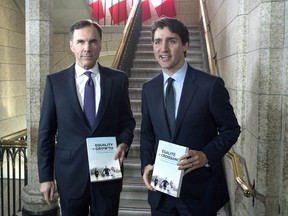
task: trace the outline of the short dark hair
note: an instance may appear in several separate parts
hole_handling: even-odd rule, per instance
[[[72,40],[74,32],[74,30],[80,29],[86,27],[90,26],[95,27],[98,32],[100,36],[100,40],[102,40],[102,29],[100,25],[94,21],[93,21],[89,19],[84,19],[79,21],[78,21],[73,24],[70,28],[70,40]]]
[[[153,22],[151,26],[152,39],[152,43],[154,40],[154,36],[155,32],[158,28],[162,29],[165,27],[167,27],[171,32],[176,34],[180,37],[182,44],[183,45],[187,43],[188,43],[189,46],[190,39],[189,36],[189,31],[187,27],[184,23],[177,19],[173,18],[165,17],[161,17],[161,18]],[[186,56],[186,52],[184,52],[185,57]]]
[[[177,19],[173,18],[165,17],[161,17],[161,18],[153,22],[151,26],[152,37],[152,41],[154,41],[154,36],[155,32],[158,28],[163,29],[164,27],[168,27],[171,32],[174,33],[178,34],[180,38],[183,45],[187,43],[187,41],[189,45],[189,33],[188,29],[184,23]]]

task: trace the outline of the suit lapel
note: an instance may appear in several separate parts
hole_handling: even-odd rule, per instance
[[[161,73],[156,79],[156,81],[153,88],[151,88],[153,92],[151,92],[151,98],[153,98],[153,102],[152,103],[154,108],[157,109],[156,112],[159,116],[158,117],[161,123],[162,121],[163,123],[163,131],[167,131],[168,134],[166,135],[172,137],[172,135],[170,136],[168,121],[166,113],[166,110],[164,100],[164,85],[163,76]]]
[[[70,97],[72,109],[74,109],[78,116],[82,119],[83,119],[83,122],[86,122],[86,124],[89,129],[89,126],[87,122],[83,111],[80,104],[77,93],[75,79],[75,66],[74,63],[69,69],[68,67],[67,72],[65,76],[64,75],[63,86],[66,82],[67,84],[67,92]]]
[[[103,72],[104,69],[99,65],[100,78],[101,86],[101,97],[97,114],[95,126],[94,125],[93,131],[97,128],[102,119],[106,109],[108,105],[111,92],[112,84],[112,80],[110,79],[108,79],[109,73],[108,71]]]
[[[196,83],[195,85],[196,77],[194,72],[193,74],[193,70],[189,65],[188,67],[184,82],[181,96],[179,104],[178,112],[175,124],[175,128],[174,132],[173,137],[174,138],[178,132],[180,126],[184,118],[188,108],[190,107],[192,102],[194,98],[194,95],[198,87]]]

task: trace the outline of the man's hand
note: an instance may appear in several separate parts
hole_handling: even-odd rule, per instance
[[[128,145],[124,143],[120,143],[122,144],[119,144],[116,151],[114,156],[114,160],[120,159],[119,160],[121,165],[122,165],[124,160],[125,154],[128,149]]]
[[[153,166],[149,164],[150,165],[148,165],[144,168],[143,179],[146,186],[148,190],[155,191],[155,189],[151,186],[150,182],[151,184],[151,179],[154,166]]]
[[[51,206],[51,201],[53,200],[54,194],[56,190],[56,187],[54,181],[50,181],[48,182],[44,182],[40,184],[40,189],[39,189],[41,193],[42,193],[47,204]]]
[[[183,155],[179,158],[180,162],[177,163],[178,167],[178,169],[183,170],[185,170],[185,174],[186,174],[196,169],[205,166],[207,163],[208,165],[208,160],[206,156],[202,151],[190,150],[185,154]]]

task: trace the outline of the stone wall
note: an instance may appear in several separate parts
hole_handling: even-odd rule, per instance
[[[25,19],[12,0],[0,0],[0,137],[26,128],[26,92],[25,88],[26,84],[25,71]]]
[[[212,34],[217,55],[220,75],[225,81],[230,93],[231,100],[242,128],[242,132],[238,142],[233,149],[239,156],[243,173],[246,180],[251,182],[255,181],[256,196],[254,206],[252,198],[246,198],[236,184],[229,163],[225,163],[230,187],[231,203],[233,215],[257,216],[288,215],[287,203],[288,181],[287,168],[288,162],[287,155],[287,121],[287,62],[287,37],[284,32],[287,22],[284,15],[287,10],[284,1],[254,1],[248,0],[240,1],[214,0],[206,2],[211,23]],[[249,175],[249,180],[245,170],[245,165]]]

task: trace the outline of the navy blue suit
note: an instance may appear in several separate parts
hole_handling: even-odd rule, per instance
[[[132,142],[135,125],[135,120],[132,114],[128,92],[128,76],[123,72],[118,71],[99,65],[99,69],[101,80],[101,98],[94,128],[91,130],[82,110],[77,96],[75,80],[75,65],[74,65],[62,71],[47,76],[41,113],[41,117],[39,126],[38,155],[39,178],[41,182],[52,181],[56,179],[58,191],[61,197],[68,199],[79,199],[83,194],[89,181],[89,171],[85,138],[91,137],[115,136],[118,144],[124,143],[130,146]],[[101,183],[100,189],[104,194],[111,193],[111,195],[120,193],[122,186],[122,180],[116,180],[105,183]],[[56,147],[54,138],[56,135]]]
[[[141,147],[141,162],[142,170],[149,164],[154,164],[158,141],[163,140],[186,146],[194,150],[203,151],[208,158],[210,167],[202,167],[191,172],[184,176],[182,186],[180,197],[192,208],[198,205],[202,206],[207,209],[207,215],[211,212],[215,212],[225,204],[229,199],[226,181],[222,164],[222,159],[236,141],[240,133],[240,129],[232,107],[229,101],[229,94],[225,87],[222,79],[192,68],[189,65],[184,82],[177,116],[173,136],[170,136],[168,125],[165,112],[164,97],[163,75],[161,74],[144,84],[142,94],[142,114],[141,137],[140,141]],[[154,209],[160,206],[166,195],[160,192],[154,192],[148,191],[148,201],[152,209]],[[190,209],[194,214],[204,216],[206,213],[202,212],[197,212],[197,209]]]

